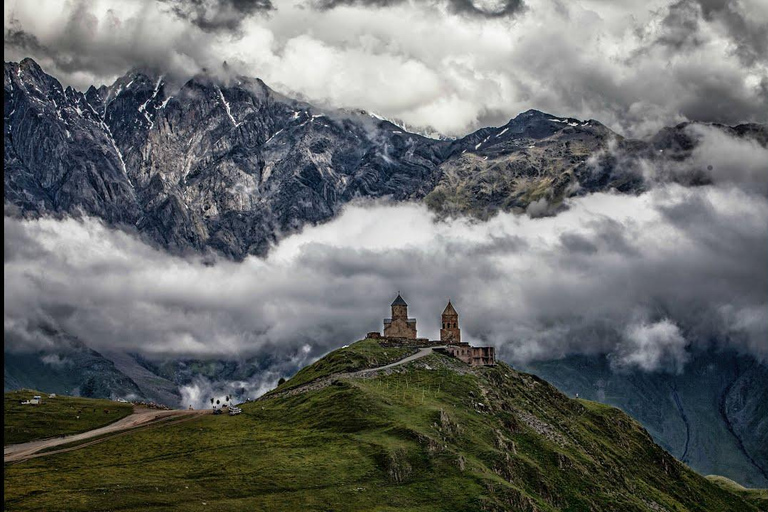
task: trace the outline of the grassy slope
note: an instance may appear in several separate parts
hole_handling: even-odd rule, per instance
[[[760,510],[768,510],[768,489],[753,489],[747,488],[728,478],[717,475],[707,475],[707,480],[730,492],[735,493],[754,505]]]
[[[111,423],[129,415],[133,410],[133,405],[104,400],[70,397],[60,395],[55,398],[50,398],[44,393],[28,389],[4,393],[4,445],[26,442],[34,440],[78,433],[94,429]],[[43,403],[39,405],[21,405],[20,401],[31,398],[35,395],[42,395]],[[106,408],[110,413],[103,413]]]
[[[374,339],[366,339],[357,342],[348,347],[335,350],[313,364],[302,369],[280,387],[280,390],[290,389],[307,383],[316,379],[340,372],[353,371],[383,366],[397,361],[417,351],[415,348],[399,347],[383,347]]]
[[[5,508],[12,510],[148,510],[399,510],[653,510],[748,511],[757,509],[738,496],[707,481],[656,446],[637,423],[617,409],[587,401],[570,400],[545,382],[502,365],[471,371],[460,362],[434,354],[379,378],[341,381],[317,391],[245,404],[242,416],[204,416],[198,420],[112,439],[96,446],[7,467],[5,481]]]

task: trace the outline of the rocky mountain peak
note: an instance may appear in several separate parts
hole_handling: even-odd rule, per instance
[[[263,255],[281,234],[332,218],[349,199],[360,197],[421,201],[441,215],[469,215],[483,218],[499,211],[524,211],[535,201],[546,212],[555,212],[567,196],[611,187],[628,193],[642,188],[642,174],[617,173],[616,159],[604,158],[598,166],[586,164],[592,155],[603,154],[610,140],[622,138],[597,121],[563,118],[529,109],[502,126],[484,128],[459,139],[440,140],[424,137],[379,116],[347,110],[321,109],[275,92],[257,78],[233,76],[222,79],[208,73],[196,75],[183,84],[169,84],[160,72],[135,68],[109,86],[91,87],[84,94],[69,88],[65,91],[30,58],[18,63],[5,63],[5,201],[26,214],[85,214],[135,226],[151,240],[174,251],[213,249],[237,260],[251,254]],[[651,155],[654,142],[635,141],[621,147],[640,155]],[[761,134],[765,127],[735,133]]]

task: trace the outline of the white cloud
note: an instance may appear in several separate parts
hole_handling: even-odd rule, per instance
[[[63,357],[57,354],[48,354],[41,357],[41,361],[45,364],[58,368],[71,365],[73,363],[69,358]]]
[[[521,111],[536,108],[557,114],[597,119],[629,135],[640,135],[686,119],[723,122],[768,121],[768,61],[764,52],[767,30],[758,21],[766,16],[759,3],[730,1],[722,10],[704,9],[694,0],[673,3],[634,1],[529,2],[524,9],[506,17],[471,16],[436,2],[346,2],[335,8],[316,10],[306,2],[274,1],[276,10],[244,16],[235,31],[204,32],[189,20],[177,17],[166,4],[151,2],[120,3],[103,0],[94,4],[10,2],[5,6],[6,60],[31,56],[65,82],[84,87],[93,82],[110,81],[133,65],[151,65],[180,78],[202,70],[220,71],[224,60],[240,73],[261,78],[280,91],[331,106],[364,108],[418,127],[431,126],[447,134],[462,134],[480,126],[501,124]],[[35,36],[35,44],[20,34]]]
[[[643,323],[629,325],[623,334],[623,339],[611,363],[620,368],[637,367],[645,371],[652,371],[660,369],[667,369],[680,373],[690,357],[686,349],[687,342],[676,325],[667,318],[651,324]]]
[[[265,259],[249,258],[241,263],[219,260],[213,264],[173,256],[149,247],[130,234],[110,229],[97,220],[5,219],[7,252],[4,268],[6,350],[52,342],[34,328],[41,323],[75,335],[91,347],[130,350],[150,355],[239,358],[262,353],[297,366],[379,328],[397,289],[403,291],[422,335],[437,338],[440,312],[449,297],[457,304],[466,340],[496,345],[505,359],[513,361],[559,357],[569,353],[615,353],[623,362],[650,370],[683,364],[686,349],[681,332],[693,349],[706,347],[710,340],[763,358],[768,354],[765,291],[768,286],[768,203],[764,197],[735,188],[708,187],[688,188],[669,184],[638,196],[595,194],[573,200],[568,210],[554,217],[533,218],[503,213],[483,223],[468,220],[436,221],[421,204],[353,203],[335,220],[287,238]]]

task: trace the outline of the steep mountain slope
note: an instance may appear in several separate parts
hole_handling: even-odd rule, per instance
[[[684,125],[666,129],[649,141],[627,141],[596,121],[561,118],[535,111],[525,112],[501,127],[482,129],[457,140],[435,140],[409,132],[388,121],[361,111],[323,110],[278,94],[260,80],[241,76],[225,80],[200,75],[176,86],[153,72],[133,70],[110,86],[92,87],[84,93],[63,87],[30,59],[4,65],[4,173],[6,213],[94,215],[110,223],[129,226],[175,252],[214,250],[239,260],[249,254],[263,255],[279,237],[332,218],[346,203],[357,197],[424,201],[440,215],[469,215],[485,218],[501,210],[524,211],[534,215],[556,213],[564,198],[592,191],[614,189],[631,194],[645,187],[641,161],[649,159],[661,166],[685,160],[699,141]],[[762,126],[719,127],[734,136],[751,138],[768,145],[768,129]],[[687,183],[700,183],[705,179],[694,165]]]
[[[446,143],[403,132],[399,127],[361,112],[325,112],[275,93],[259,80],[241,77],[225,83],[203,76],[193,77],[172,94],[162,78],[134,71],[117,80],[111,87],[91,88],[85,94],[62,87],[29,58],[19,63],[5,63],[5,145],[9,150],[5,163],[6,202],[30,213],[85,213],[132,225],[166,247],[181,250],[212,248],[239,259],[249,253],[263,254],[278,232],[292,232],[307,223],[330,219],[344,203],[357,196],[389,196],[399,200],[423,197],[434,185],[434,177]],[[74,169],[90,170],[105,167],[106,176],[92,176]]]
[[[766,447],[768,443],[768,414],[766,410],[768,383],[768,369],[750,357],[727,353],[698,353],[688,364],[684,372],[678,375],[659,372],[614,372],[605,358],[571,357],[561,360],[530,364],[526,369],[546,379],[568,394],[617,406],[641,422],[659,444],[675,456],[701,473],[723,475],[751,487],[768,487]]]
[[[145,394],[134,381],[116,368],[114,363],[75,338],[59,332],[47,331],[46,335],[56,344],[49,349],[28,352],[4,351],[4,391],[26,388],[37,389],[45,392],[97,398],[110,398],[123,397],[146,398]]]
[[[4,65],[4,185],[5,203],[14,205],[26,212],[86,213],[100,217],[109,222],[133,224],[139,217],[139,208],[126,169],[104,122],[92,109],[82,94],[70,88],[63,89],[57,80],[44,73],[35,62],[28,59],[18,64]]]
[[[581,121],[571,118],[563,119],[530,109],[503,126],[496,128],[485,128],[455,142],[451,147],[453,156],[441,165],[440,182],[426,198],[427,205],[442,214],[455,215],[465,214],[486,218],[501,210],[524,210],[534,202],[531,213],[535,215],[555,211],[563,199],[577,193],[613,188],[625,192],[640,191],[643,185],[641,174],[617,175],[613,166],[604,166],[598,173],[589,163],[590,158],[606,150],[611,141],[616,141],[622,148],[629,147],[619,136],[597,121]]]
[[[591,402],[569,399],[545,382],[501,364],[493,368],[473,369],[447,356],[434,354],[391,369],[356,378],[343,378],[284,392],[279,388],[265,399],[244,405],[240,416],[207,416],[182,424],[128,434],[79,450],[6,467],[4,504],[7,509],[88,510],[97,509],[146,510],[169,508],[189,510],[506,510],[749,511],[757,507],[695,473],[653,443],[648,433],[622,411]],[[341,370],[348,354],[351,368],[359,362],[355,344],[335,355],[335,367]]]
[[[663,448],[702,474],[724,475],[748,486],[768,487],[763,471],[767,465],[768,415],[768,369],[750,357],[727,354],[700,354],[689,363],[682,374],[635,372],[615,372],[604,358],[575,357],[526,365],[524,369],[546,379],[571,396],[575,395],[621,408],[642,424]],[[73,349],[23,354],[6,352],[4,388],[8,390],[27,388],[99,398],[136,397],[175,407],[183,407],[181,391],[185,386],[194,386],[201,378],[217,388],[219,394],[228,394],[241,399],[254,397],[258,391],[248,382],[260,382],[259,375],[275,371],[277,362],[264,357],[240,361],[187,359],[154,361],[135,354],[115,352],[97,353],[72,339]],[[392,349],[382,354],[369,354],[362,345],[358,350],[361,359],[355,364],[333,352],[289,381],[289,385],[319,376],[318,371],[342,371],[347,367],[358,369],[373,361],[383,364],[391,357],[404,357],[408,351]],[[274,376],[290,374],[292,368],[285,368]]]

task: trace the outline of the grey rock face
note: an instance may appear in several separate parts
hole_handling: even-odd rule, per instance
[[[614,188],[627,192],[642,190],[642,181],[637,175],[628,181],[615,172],[615,165],[596,170],[588,164],[589,158],[607,149],[610,141],[622,138],[595,120],[581,121],[570,118],[560,118],[531,109],[501,127],[482,129],[451,144],[451,156],[442,164],[439,183],[425,199],[432,209],[447,215],[471,215],[485,219],[499,211],[525,211],[533,202],[540,206],[540,213],[554,213],[565,198],[584,192]]]
[[[107,126],[91,107],[82,94],[70,88],[63,89],[59,82],[44,73],[34,61],[27,59],[18,64],[6,64],[4,68],[4,167],[5,201],[15,205],[25,212],[37,213],[52,212],[71,214],[86,213],[100,217],[111,223],[135,223],[140,213],[134,190]]]
[[[446,144],[402,131],[397,126],[360,112],[325,112],[275,93],[259,80],[240,78],[225,84],[203,76],[195,77],[173,92],[161,77],[133,71],[108,87],[90,88],[85,94],[69,89],[65,90],[28,58],[20,63],[5,63],[5,149],[5,201],[28,214],[55,213],[96,215],[111,223],[128,223],[166,247],[179,251],[212,248],[237,259],[249,254],[264,254],[278,233],[288,233],[332,217],[344,203],[358,196],[390,196],[397,200],[420,199],[433,188]]]
[[[62,86],[30,59],[4,65],[5,210],[31,214],[94,215],[109,223],[132,226],[149,239],[175,252],[214,250],[239,260],[249,254],[263,255],[279,237],[332,218],[348,202],[357,197],[387,197],[398,201],[423,200],[440,215],[469,215],[485,218],[499,211],[528,211],[532,214],[556,213],[565,197],[612,188],[630,194],[644,189],[643,177],[632,164],[641,158],[685,159],[696,143],[681,126],[664,130],[650,141],[627,141],[596,121],[561,118],[528,110],[500,128],[484,128],[457,140],[436,140],[410,133],[392,123],[360,111],[322,110],[276,93],[258,79],[238,77],[226,82],[201,75],[175,87],[153,72],[132,71],[109,86],[91,87],[84,94]],[[768,144],[768,130],[756,124],[726,130]],[[619,152],[604,151],[613,140]]]

